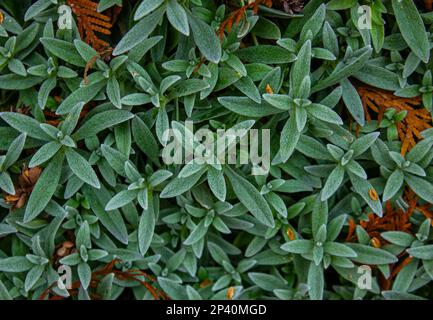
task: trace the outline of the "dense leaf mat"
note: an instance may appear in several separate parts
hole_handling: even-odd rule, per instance
[[[432,1],[392,0],[284,0],[228,1],[206,0],[19,0],[0,1],[0,187],[2,191],[0,217],[0,299],[432,299],[433,253],[431,226],[433,197],[432,60]],[[262,158],[262,172],[253,172],[260,163],[241,161],[243,154],[237,149],[235,163],[184,160],[179,163],[167,163],[164,153],[174,141],[190,139],[200,129],[208,129],[214,138],[219,130],[238,129],[247,136],[252,132],[259,132],[259,155],[269,151],[269,164]],[[165,133],[174,128],[179,135],[170,139]],[[221,150],[227,152],[237,142],[235,138]],[[187,152],[183,144],[171,150]],[[200,147],[200,141],[194,143],[194,152]]]

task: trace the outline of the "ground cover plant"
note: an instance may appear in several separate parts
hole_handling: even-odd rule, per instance
[[[433,87],[431,50],[433,22],[432,1],[394,0],[226,0],[19,0],[0,1],[0,190],[0,299],[429,299],[433,297],[433,234],[431,230],[433,214],[433,134],[432,123]],[[254,131],[269,133],[269,141],[259,145],[262,155],[269,149],[269,165],[263,159],[260,173],[255,172],[260,163],[240,160],[244,154],[238,149],[235,163],[216,161],[200,162],[184,156],[182,162],[167,162],[164,153],[176,141],[187,141],[198,129],[209,129],[205,141],[212,141],[219,130],[242,129],[245,136]],[[178,145],[170,151],[186,153],[187,145]],[[201,143],[193,140],[192,149],[206,151]],[[237,140],[233,140],[218,151],[228,152]],[[168,129],[176,129],[178,136],[167,137]]]

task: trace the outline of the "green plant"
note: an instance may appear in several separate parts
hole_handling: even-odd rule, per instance
[[[210,0],[113,0],[21,1],[5,0],[0,3],[0,151],[0,187],[3,193],[0,202],[0,299],[117,299],[121,298],[154,299],[432,299],[432,278],[433,158],[431,48],[432,14],[410,0],[312,0],[288,4],[283,1],[229,2]],[[71,29],[60,27],[59,7],[72,4]],[[70,267],[71,288],[60,288],[56,283],[62,276],[59,267]],[[363,5],[372,11],[371,29],[362,27]],[[371,273],[370,285],[360,285],[363,269]],[[238,133],[219,145],[220,131]],[[255,148],[253,132],[268,132],[257,139]],[[244,141],[249,141],[248,149],[236,148]],[[260,161],[251,156],[262,153]]]

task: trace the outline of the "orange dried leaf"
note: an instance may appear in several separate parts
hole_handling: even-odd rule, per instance
[[[155,278],[150,276],[144,272],[140,270],[134,270],[122,271],[115,269],[115,264],[121,260],[115,259],[101,269],[92,273],[89,288],[92,289],[96,289],[100,282],[103,277],[109,274],[114,274],[115,277],[120,280],[132,280],[137,282],[144,286],[156,300],[164,299],[169,301],[170,297],[158,288],[154,287],[148,282],[140,279],[142,277],[150,281],[155,282]],[[76,296],[81,285],[79,279],[72,284],[72,288],[67,290],[71,296]],[[49,287],[39,296],[39,300],[45,300],[52,292],[52,288],[58,282],[55,282]],[[56,300],[63,299],[65,298],[55,294],[48,300]],[[92,299],[101,299],[98,295],[92,292],[88,292]]]
[[[212,281],[208,280],[210,279],[206,279],[202,281],[199,286],[201,287],[199,288],[204,288],[212,284]]]
[[[383,118],[385,111],[391,108],[396,110],[398,112],[403,111],[407,112],[406,117],[401,121],[396,123],[398,133],[398,137],[402,144],[400,151],[403,156],[415,146],[418,141],[422,139],[420,132],[424,130],[432,127],[431,124],[432,119],[429,111],[422,107],[422,100],[420,97],[410,98],[406,98],[398,97],[387,91],[367,86],[358,86],[357,90],[360,96],[364,108],[366,121],[370,121],[374,119],[370,111],[372,111],[376,115],[375,119],[380,123]]]
[[[293,229],[289,227],[287,230],[286,235],[287,233],[288,238],[292,241],[296,239],[296,236],[293,230],[291,230]]]
[[[269,94],[273,94],[274,93],[270,85],[268,83],[265,88],[266,92]]]
[[[110,17],[97,11],[98,4],[89,0],[67,0],[67,4],[71,7],[72,11],[75,15],[77,17],[78,27],[81,37],[85,42],[89,44],[98,51],[102,50],[109,46],[109,43],[99,38],[97,34],[98,33],[106,35],[110,35],[112,26],[111,19]]]
[[[224,37],[224,31],[230,32],[233,24],[239,24],[244,17],[246,17],[246,12],[249,8],[253,10],[253,14],[257,14],[260,5],[264,5],[268,7],[272,7],[272,0],[252,0],[254,1],[249,1],[249,3],[245,5],[230,13],[226,19],[222,21],[219,27],[218,34],[220,35],[221,41]]]
[[[235,291],[234,287],[229,287],[227,290],[227,299],[232,300],[234,295]]]
[[[368,193],[371,200],[376,201],[380,200],[379,199],[377,192],[375,189],[369,189]]]

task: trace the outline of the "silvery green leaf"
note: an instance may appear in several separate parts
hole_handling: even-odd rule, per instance
[[[350,248],[346,246],[343,244],[336,242],[327,242],[324,246],[324,248],[325,252],[331,255],[335,256],[352,258],[357,256],[357,253]]]
[[[83,181],[88,184],[96,188],[100,189],[100,184],[97,176],[95,172],[87,160],[83,157],[77,152],[72,149],[68,149],[66,152],[66,158],[70,168],[73,173]]]
[[[346,164],[346,168],[352,173],[357,176],[364,179],[367,179],[367,174],[364,169],[359,163],[354,160],[351,160]]]
[[[314,243],[310,240],[299,239],[297,240],[293,240],[282,245],[281,249],[288,252],[302,254],[307,253],[311,253],[313,249]]]
[[[242,60],[253,63],[277,64],[281,64],[290,63],[296,60],[296,55],[285,49],[277,46],[267,45],[260,45],[256,46],[252,46],[238,50],[235,54]]]
[[[262,289],[268,291],[272,291],[276,289],[283,289],[287,285],[285,281],[279,277],[278,277],[274,275],[257,272],[251,272],[247,274],[249,275],[248,276],[251,280],[256,285]]]
[[[85,184],[82,189],[83,193],[86,197],[89,202],[92,212],[97,216],[104,227],[108,229],[108,231],[122,243],[127,244],[128,242],[128,235],[126,226],[124,221],[119,211],[114,210],[110,212],[105,211],[105,206],[112,197],[108,191],[102,185],[100,190],[95,189]]]
[[[20,256],[16,256],[14,257],[4,258],[0,259],[0,271],[5,272],[23,272],[28,270],[32,268],[33,264],[25,257]]]
[[[166,135],[169,129],[169,120],[167,112],[165,108],[159,108],[157,115],[155,126],[156,134],[158,138],[160,143],[164,146],[166,146],[168,137]]]
[[[26,276],[25,280],[25,284],[24,288],[26,292],[30,291],[36,283],[40,278],[45,270],[45,267],[40,265],[36,266],[35,266],[31,269],[29,271]]]
[[[187,79],[185,80],[176,82],[171,88],[171,97],[174,98],[187,96],[201,91],[208,88],[210,86],[209,85],[206,81],[198,79]]]
[[[393,290],[401,292],[405,292],[409,291],[409,289],[414,281],[418,268],[419,261],[418,259],[414,259],[411,261],[406,265],[402,268],[396,277],[392,286],[392,290]]]
[[[122,108],[121,101],[121,96],[119,84],[116,78],[113,76],[108,80],[107,87],[106,92],[107,90],[107,95],[110,100],[116,108],[120,109]]]
[[[321,193],[321,200],[324,201],[330,198],[337,190],[341,184],[344,178],[344,175],[345,171],[343,166],[337,165],[333,170],[327,179]]]
[[[391,243],[401,246],[406,247],[410,246],[411,244],[415,239],[412,235],[405,232],[397,231],[387,231],[382,233],[381,232],[381,237],[390,242]]]
[[[32,118],[28,116],[22,114],[9,112],[0,112],[0,117],[12,127],[20,132],[25,133],[30,137],[43,140],[52,140],[40,127],[39,122]]]
[[[293,104],[293,100],[287,95],[275,94],[264,94],[263,96],[264,100],[274,107],[283,110],[289,110]]]
[[[407,251],[410,255],[420,259],[430,260],[433,259],[433,255],[431,250],[433,247],[433,245],[425,245],[423,246],[415,247],[407,249]]]
[[[167,10],[166,14],[168,19],[173,27],[184,35],[189,36],[189,28],[187,15],[185,9],[175,0],[169,0],[168,3]]]
[[[199,18],[192,14],[188,14],[188,21],[191,28],[192,34],[195,42],[197,46],[203,55],[210,61],[216,63],[220,62],[221,56],[221,47],[220,42],[213,29],[206,23]]]
[[[417,8],[413,2],[407,1],[392,0],[392,5],[397,23],[404,39],[411,49],[422,61],[426,62],[429,60],[430,52],[430,46],[425,28]]]
[[[178,177],[181,178],[186,178],[198,172],[198,171],[203,170],[204,166],[203,164],[200,164],[196,161],[191,161],[184,166],[179,173]]]
[[[18,75],[25,77],[27,74],[26,69],[24,65],[20,60],[16,59],[11,59],[8,63],[8,67],[10,71]]]
[[[314,103],[307,107],[307,111],[314,117],[320,120],[330,123],[339,124],[343,124],[343,122],[339,115],[334,111],[330,108],[324,105]]]
[[[134,116],[133,114],[125,110],[109,110],[97,114],[93,116],[84,123],[73,135],[74,140],[80,140],[85,138],[89,136],[92,136],[107,128],[123,122],[133,118]]]
[[[355,157],[360,155],[367,151],[374,143],[379,136],[381,134],[377,132],[375,132],[364,135],[357,139],[351,144],[350,149],[352,149],[354,153],[353,156]]]
[[[250,99],[246,97],[219,97],[218,102],[222,104],[226,108],[231,111],[238,114],[249,117],[262,117],[270,115],[277,114],[283,111],[274,107],[269,104],[262,101],[260,104],[255,102]]]
[[[155,29],[165,11],[165,6],[160,6],[160,7],[142,19],[124,35],[120,42],[118,43],[113,52],[113,56],[117,56],[130,50],[137,46],[141,42],[147,38],[150,33]],[[138,16],[144,16],[147,10],[143,10]],[[160,5],[156,5],[154,8],[158,7]]]
[[[69,266],[73,266],[79,264],[81,261],[80,255],[77,253],[73,253],[65,257],[60,260],[61,263]]]
[[[295,92],[298,91],[299,85],[301,84],[305,77],[309,76],[310,72],[311,55],[311,40],[307,40],[302,46],[298,53],[297,58],[293,65],[291,72],[291,81],[292,87]]]
[[[185,288],[178,283],[171,279],[166,278],[162,277],[158,277],[157,280],[159,284],[160,284],[162,288],[171,298],[176,299],[180,299],[184,300],[188,299],[188,296],[186,292]]]
[[[13,234],[14,233],[18,231],[13,227],[9,225],[4,223],[0,223],[0,237],[3,237],[9,234]]]
[[[199,171],[193,174],[187,178],[183,178],[177,177],[170,181],[165,187],[162,191],[160,195],[161,198],[171,198],[179,195],[182,194],[193,187],[199,179],[200,179],[204,172],[204,169],[200,169]]]
[[[383,195],[383,201],[387,201],[393,197],[400,189],[403,184],[404,180],[404,176],[403,172],[399,169],[396,169],[390,176],[387,181],[385,187]]]
[[[50,0],[38,0],[31,5],[26,12],[24,18],[25,21],[29,21],[30,20],[34,17],[36,16],[49,7],[52,3]]]
[[[161,81],[160,88],[160,93],[162,94],[174,84],[181,79],[181,77],[176,75],[172,75],[165,78]]]
[[[260,103],[261,101],[260,93],[256,86],[255,86],[253,81],[247,76],[241,78],[233,84],[237,89],[243,93],[252,100],[257,103]]]
[[[124,206],[134,200],[137,196],[138,191],[136,190],[123,190],[117,194],[106,204],[105,209],[106,210],[113,210]]]
[[[408,152],[406,156],[407,160],[408,160],[412,162],[418,162],[422,160],[431,149],[432,145],[432,140],[430,137],[419,142]]]
[[[132,132],[134,139],[139,147],[153,162],[157,163],[159,162],[158,157],[159,159],[158,150],[159,150],[157,142],[152,133],[144,122],[139,117],[135,117],[132,121]]]
[[[160,184],[165,181],[173,175],[170,171],[164,170],[159,170],[152,174],[152,175],[149,179],[149,184],[152,186],[156,186]]]
[[[2,281],[0,279],[0,299],[3,300],[13,300],[13,298],[8,291],[8,290]]]
[[[429,202],[433,201],[433,185],[428,181],[418,177],[411,175],[405,175],[405,180],[411,189],[419,196],[426,201]]]
[[[296,123],[296,119],[293,115],[287,121],[284,126],[281,133],[280,140],[280,149],[275,157],[272,161],[273,165],[285,162],[289,159],[295,149],[301,133],[297,129]]]
[[[57,188],[60,178],[62,168],[64,160],[64,155],[61,151],[53,157],[47,167],[45,168],[34,187],[27,204],[24,217],[24,222],[28,222],[32,220],[38,216],[44,209],[50,200]]]
[[[275,222],[270,209],[266,201],[253,185],[244,178],[239,175],[234,171],[228,167],[225,173],[233,187],[235,193],[239,199],[250,212],[262,223],[270,227],[273,227]]]
[[[81,57],[76,48],[72,43],[62,40],[53,38],[49,38],[43,37],[45,38],[40,38],[41,43],[44,45],[45,49],[57,57],[75,66],[84,67],[87,61],[86,61]]]
[[[187,285],[186,290],[188,297],[189,300],[201,300],[203,299],[199,293],[192,287],[189,285]]]
[[[361,100],[356,90],[350,82],[349,80],[345,79],[341,81],[341,86],[343,90],[343,100],[350,113],[359,124],[363,126],[365,122],[364,115],[364,111]]]
[[[54,77],[50,77],[42,83],[38,93],[38,103],[40,108],[43,109],[45,108],[48,98],[52,90],[56,87],[57,83],[56,78]]]
[[[392,254],[387,251],[369,246],[356,243],[348,243],[345,245],[349,247],[358,255],[352,258],[353,261],[364,264],[369,264],[378,265],[392,263],[396,262],[397,258]]]
[[[312,88],[312,92],[316,92],[323,89],[338,83],[344,79],[360,70],[365,63],[369,59],[372,52],[372,49],[369,45],[355,52],[355,57],[348,63],[343,65],[339,68],[334,70],[328,77],[320,81]]]
[[[150,0],[148,1],[142,0],[136,11],[134,16],[134,20],[139,20],[160,6],[164,1],[162,0]]]
[[[89,287],[91,279],[91,274],[92,272],[90,267],[87,263],[83,262],[81,262],[78,266],[77,270],[81,285],[86,291],[88,287]]]
[[[13,165],[18,159],[24,147],[26,139],[26,133],[21,133],[17,138],[13,140],[6,154],[3,162],[1,166],[2,170],[7,169]]]
[[[72,93],[65,99],[62,102],[56,111],[56,113],[61,115],[69,113],[77,104],[82,102],[86,103],[95,98],[101,89],[106,85],[106,81],[99,81],[94,83],[90,83],[90,84],[80,88]]]
[[[50,159],[59,151],[62,146],[61,144],[56,141],[52,141],[45,144],[34,154],[29,163],[30,168],[38,166],[44,163]]]
[[[81,114],[81,112],[85,104],[81,102],[72,108],[71,112],[69,112],[64,121],[60,124],[59,128],[63,133],[65,135],[71,135],[73,131],[77,125],[78,122]]]
[[[367,64],[353,75],[357,79],[365,83],[381,89],[388,90],[392,91],[399,90],[401,86],[400,87],[399,79],[397,74],[386,69],[381,67],[371,65],[367,63]]]
[[[386,291],[382,291],[382,294],[386,300],[426,300],[425,298],[409,293],[402,292],[390,290]]]
[[[309,295],[311,300],[320,300],[323,298],[324,284],[324,280],[323,269],[321,265],[317,265],[312,262],[311,261],[308,271],[308,277]]]
[[[155,206],[154,201],[158,201],[152,197],[154,196],[148,196],[148,208],[143,210],[140,220],[138,228],[138,240],[140,252],[144,256],[147,251],[151,243],[153,236],[156,222],[156,218],[157,212],[155,212]]]
[[[121,104],[129,106],[142,105],[146,104],[150,102],[150,96],[146,94],[142,93],[134,93],[126,96],[122,97],[121,102]]]
[[[205,227],[205,221],[204,219],[200,221],[200,222],[189,235],[183,243],[185,244],[183,245],[191,245],[202,239],[206,234],[208,229],[209,228]]]

